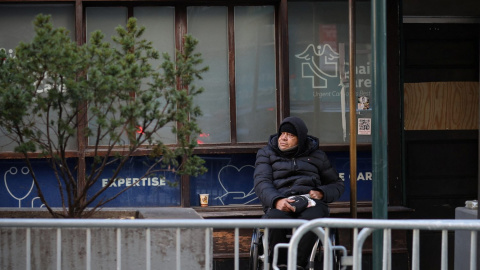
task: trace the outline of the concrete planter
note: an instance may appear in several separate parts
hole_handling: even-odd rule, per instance
[[[0,228],[0,269],[27,269],[27,258],[30,257],[31,269],[57,269],[57,239],[61,239],[61,259],[60,264],[62,269],[88,269],[87,264],[87,230],[74,228],[70,229],[62,229],[60,234],[57,229],[49,228],[32,228],[30,236],[31,248],[27,248],[27,230],[23,228]],[[146,230],[142,228],[129,229],[125,228],[120,230],[107,228],[94,228],[90,230],[91,238],[90,269],[114,269],[118,266],[122,269],[147,269],[147,257]],[[176,244],[177,238],[175,229],[150,229],[150,259],[151,269],[177,269]],[[212,258],[212,249],[205,251],[205,229],[181,229],[180,245],[180,269],[205,269],[205,258]],[[193,209],[183,208],[150,208],[129,212],[124,210],[115,214],[125,217],[132,216],[137,218],[156,219],[193,219],[202,219]],[[117,252],[120,252],[120,263],[117,262]],[[5,211],[0,217],[5,217]],[[211,256],[205,256],[207,251]],[[117,245],[117,239],[121,241]],[[30,256],[26,256],[29,251]]]

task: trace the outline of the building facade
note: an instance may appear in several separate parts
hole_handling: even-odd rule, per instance
[[[29,41],[33,36],[32,21],[37,13],[51,14],[55,26],[68,29],[73,40],[80,44],[88,42],[91,31],[101,30],[109,40],[117,25],[124,25],[129,17],[134,17],[147,28],[145,37],[153,42],[156,49],[174,55],[176,49],[182,50],[182,35],[191,34],[199,41],[198,49],[210,70],[198,84],[206,89],[195,101],[204,112],[198,123],[202,130],[195,153],[205,159],[208,172],[200,177],[176,176],[168,172],[141,181],[142,185],[131,189],[109,205],[114,207],[167,206],[194,207],[200,205],[198,194],[210,193],[209,204],[213,206],[254,205],[260,203],[253,192],[253,172],[256,152],[277,129],[278,125],[284,117],[291,115],[303,118],[309,127],[310,133],[320,139],[321,148],[326,152],[344,180],[347,189],[337,206],[347,211],[350,199],[349,152],[350,139],[349,62],[349,0],[322,1],[257,0],[253,1],[119,1],[74,0],[53,1],[0,1],[0,45],[14,58],[14,48],[22,41]],[[373,181],[386,181],[388,186],[388,207],[405,206],[415,210],[406,216],[414,218],[454,218],[454,207],[462,206],[465,200],[478,199],[478,122],[479,40],[480,6],[477,0],[439,1],[394,0],[386,1],[387,63],[385,67],[375,67],[372,63],[372,1],[355,1],[356,48],[355,87],[358,162],[357,186],[358,201],[371,206]],[[7,136],[0,138],[0,173],[4,175],[4,181],[0,181],[0,207],[40,207],[33,184]],[[372,158],[372,134],[378,128],[371,125],[372,115],[379,106],[372,101],[372,75],[375,68],[387,71],[388,179],[376,179],[372,167]],[[142,172],[142,157],[135,157],[108,193],[126,186]],[[438,233],[422,235],[422,248],[422,262],[429,264],[439,254]],[[79,140],[68,147],[74,163],[86,156],[84,163],[90,163],[88,140]],[[45,168],[45,160],[39,159],[34,165],[46,183],[51,185],[51,171]],[[165,142],[174,145],[177,139],[167,132],[161,135]]]
[[[349,178],[349,56],[348,1],[316,1],[308,2],[286,1],[212,1],[208,2],[188,1],[146,1],[142,2],[120,1],[64,1],[58,2],[13,1],[1,3],[0,48],[4,48],[11,57],[15,57],[15,48],[21,42],[29,42],[34,36],[32,21],[39,13],[51,15],[55,27],[65,27],[73,40],[80,44],[87,43],[93,30],[101,30],[109,41],[117,25],[125,25],[129,17],[137,18],[138,24],[146,27],[145,38],[152,41],[156,50],[173,55],[182,47],[182,36],[188,33],[200,41],[197,50],[210,70],[196,84],[206,89],[195,101],[204,114],[197,121],[203,132],[199,135],[196,153],[205,159],[208,172],[200,177],[179,177],[167,172],[142,181],[108,206],[198,206],[200,193],[210,193],[210,205],[259,204],[254,192],[252,176],[256,151],[265,144],[269,136],[277,131],[278,123],[288,115],[298,116],[305,120],[311,134],[319,138],[322,147],[329,155],[348,187]],[[371,30],[371,1],[359,1],[356,5],[357,51],[355,72],[356,80],[356,110],[358,125],[358,200],[371,201],[372,174],[371,163],[371,119],[374,106],[370,101],[372,95]],[[4,187],[0,190],[3,207],[41,207],[27,170],[13,150],[15,146],[5,134],[0,140],[0,154],[3,159]],[[142,170],[142,158],[137,156],[105,194],[113,194],[136,179]],[[78,139],[76,144],[67,145],[73,158],[87,156],[84,162],[88,165],[91,160],[88,153],[93,142]],[[40,159],[34,165],[46,183],[52,179],[49,171],[44,169],[45,161]],[[172,133],[166,131],[159,135],[165,143],[175,145],[176,139]],[[348,189],[340,201],[348,202],[350,197]],[[41,90],[49,91],[46,80]],[[50,200],[56,201],[53,191]]]

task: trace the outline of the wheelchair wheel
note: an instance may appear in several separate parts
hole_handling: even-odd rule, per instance
[[[263,263],[259,256],[263,256],[263,245],[262,238],[263,234],[262,230],[256,228],[253,230],[250,249],[249,266],[249,270],[257,270],[262,269]]]
[[[323,247],[319,247],[317,250],[317,253],[315,265],[315,270],[319,269],[323,269],[324,258],[323,253]],[[332,254],[333,264],[333,270],[337,270],[341,269],[340,256],[339,251],[332,250]],[[333,247],[337,244],[338,240],[337,241],[338,234],[336,229],[333,229],[330,234],[330,240],[332,244]]]

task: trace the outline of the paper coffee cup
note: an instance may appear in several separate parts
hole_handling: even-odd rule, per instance
[[[204,207],[208,206],[208,200],[209,194],[200,194],[200,203],[202,207]]]

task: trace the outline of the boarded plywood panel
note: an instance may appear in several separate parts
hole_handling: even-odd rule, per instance
[[[476,130],[479,126],[479,82],[426,82],[424,83],[406,83],[404,86],[404,124],[406,130]]]

